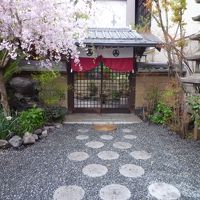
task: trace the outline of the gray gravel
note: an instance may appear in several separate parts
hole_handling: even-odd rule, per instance
[[[84,200],[100,200],[99,193],[100,189],[109,184],[120,184],[127,187],[131,192],[131,200],[138,200],[153,199],[148,192],[148,186],[155,182],[165,182],[173,185],[181,192],[181,200],[200,200],[200,141],[196,142],[191,140],[183,140],[163,127],[154,125],[149,125],[145,123],[130,125],[118,125],[118,130],[108,133],[114,137],[113,140],[104,140],[99,137],[106,132],[97,132],[92,129],[90,125],[64,125],[61,129],[57,129],[46,138],[33,145],[21,150],[0,150],[0,200],[49,200],[53,198],[54,191],[61,186],[76,185],[82,187],[85,192]],[[141,166],[145,171],[144,176],[137,178],[129,178],[122,176],[119,172],[119,167],[126,164],[133,164]],[[89,164],[100,164],[106,166],[108,170],[107,174],[101,177],[93,178],[86,176],[82,173],[82,169]],[[67,156],[71,153],[77,151],[82,151],[87,153],[90,157],[84,161],[76,162],[69,160]],[[116,152],[120,155],[118,160],[102,160],[96,155],[101,151],[112,151]],[[151,153],[152,157],[147,160],[138,160],[133,158],[129,153],[139,150],[143,150]],[[113,148],[113,142],[128,142],[132,144],[132,148],[124,150]],[[87,128],[91,130],[84,135],[89,135],[89,139],[85,140],[77,140],[75,137],[81,133],[76,131],[81,128]],[[126,133],[122,133],[121,128],[129,128],[133,130],[133,134],[138,137],[133,140],[129,140],[123,137]],[[104,143],[104,147],[97,149],[93,149],[84,145],[90,141],[99,141]]]

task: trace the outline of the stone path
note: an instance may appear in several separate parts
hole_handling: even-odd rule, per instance
[[[149,199],[154,200],[200,200],[200,142],[182,140],[176,135],[174,135],[162,127],[142,123],[133,125],[118,125],[118,130],[111,132],[98,132],[94,130],[88,125],[67,125],[53,133],[46,139],[41,141],[35,145],[19,151],[12,150],[0,152],[0,199],[5,200],[15,199],[30,200],[38,199],[67,200],[141,200]]]

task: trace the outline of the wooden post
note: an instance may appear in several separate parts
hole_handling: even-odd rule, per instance
[[[195,123],[194,132],[194,138],[195,140],[199,140],[200,138],[200,129]]]
[[[135,107],[136,91],[135,93],[136,89],[136,78],[137,66],[136,62],[133,63],[136,65],[132,66],[136,69],[134,69],[134,73],[132,72],[130,72],[129,81],[129,108],[131,113],[135,112]],[[133,47],[133,59],[135,62],[135,52]]]
[[[74,74],[75,73],[71,72],[71,64],[70,59],[69,62],[68,60],[66,64],[67,66],[67,81],[69,89],[68,92],[68,109],[69,113],[72,113],[74,109]]]

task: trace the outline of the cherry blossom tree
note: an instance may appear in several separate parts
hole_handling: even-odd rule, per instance
[[[22,56],[23,58],[45,60],[44,65],[46,66],[50,66],[52,60],[59,62],[64,56],[68,60],[69,55],[77,61],[78,61],[79,53],[77,47],[77,43],[81,46],[83,46],[83,41],[86,35],[88,23],[93,10],[93,4],[92,0],[1,0],[0,3],[0,67],[0,91],[1,105],[6,116],[10,115],[10,111],[3,73],[8,65],[10,60],[15,59]]]

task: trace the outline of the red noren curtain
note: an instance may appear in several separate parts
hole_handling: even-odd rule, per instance
[[[86,72],[91,70],[95,68],[100,64],[101,60],[101,58],[99,57],[95,58],[79,58],[80,62],[79,63],[75,63],[73,59],[71,63],[71,69],[72,67],[73,71],[78,72]]]
[[[123,72],[130,72],[133,70],[135,70],[135,59],[131,58],[103,58],[100,56],[97,58],[79,58],[80,60],[80,62],[76,64],[72,59],[71,66],[71,68],[76,72],[86,72],[91,70],[97,67],[100,63],[102,61],[106,67],[107,67],[114,71]]]
[[[103,58],[103,61],[104,65],[114,71],[121,72],[132,72],[130,71],[134,70],[135,66],[135,62],[134,62],[133,58]]]

